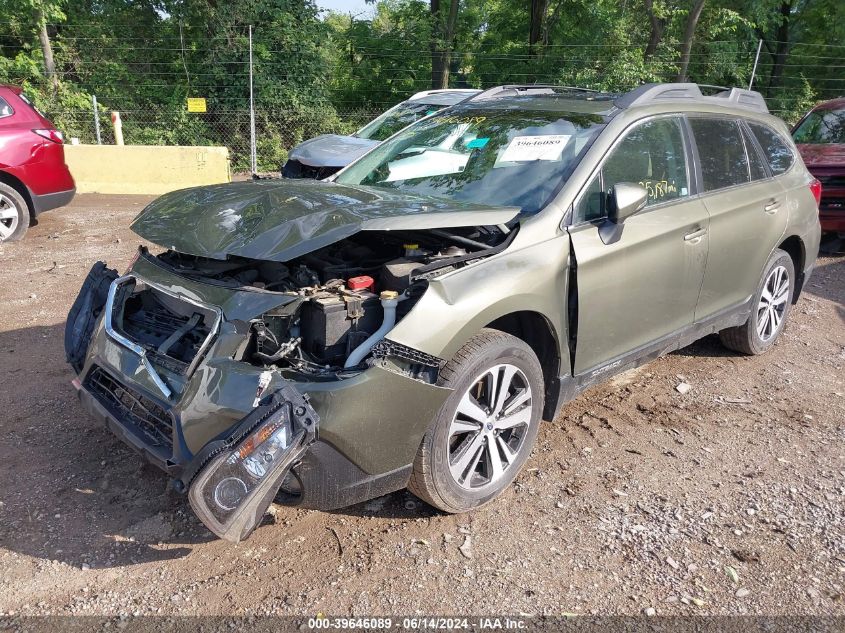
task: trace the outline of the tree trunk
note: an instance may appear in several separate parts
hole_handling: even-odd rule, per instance
[[[653,4],[653,0],[644,0],[645,7],[650,21],[650,32],[649,41],[644,53],[644,60],[650,59],[654,54],[662,39],[666,24],[666,19],[658,17],[654,11]]]
[[[431,48],[431,83],[432,89],[443,89],[448,87],[450,70],[450,64],[459,4],[459,0],[450,0],[448,16],[443,17],[440,0],[431,0],[430,5],[432,23]]]
[[[696,27],[701,15],[706,0],[693,0],[693,5],[688,15],[685,28],[684,36],[681,48],[680,69],[676,81],[684,83],[687,79],[687,75],[690,58],[691,49],[694,39]]]
[[[547,7],[547,0],[530,0],[530,17],[529,40],[529,55],[533,57],[536,53],[536,45],[543,39],[543,29]]]
[[[772,54],[773,60],[766,97],[771,98],[774,92],[781,84],[785,65],[789,52],[790,19],[792,7],[791,1],[785,0],[780,5],[779,12],[781,20],[775,31],[774,53]]]
[[[542,37],[543,46],[548,45],[551,31],[554,29],[558,22],[561,14],[561,9],[564,3],[564,0],[558,0],[558,1],[549,18],[544,21]]]
[[[45,72],[47,77],[51,82],[54,93],[58,90],[58,78],[56,71],[52,48],[47,27],[45,15],[42,10],[39,10],[37,16],[38,20],[39,36],[41,46],[44,60]]]

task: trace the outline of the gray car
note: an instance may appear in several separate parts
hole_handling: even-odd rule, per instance
[[[271,501],[320,510],[342,507],[406,487],[440,511],[464,513],[492,501],[512,482],[529,457],[542,419],[553,420],[562,405],[590,386],[717,331],[728,348],[746,354],[763,354],[775,344],[814,266],[819,246],[818,183],[806,170],[783,122],[770,114],[759,93],[730,88],[706,97],[695,84],[646,85],[622,96],[568,88],[503,85],[400,131],[328,181],[298,180],[242,182],[173,192],[151,203],[133,222],[133,231],[159,248],[155,253],[143,248],[124,275],[97,263],[67,319],[66,352],[77,374],[78,395],[90,413],[172,478],[203,522],[220,537],[238,541],[254,530]]]
[[[323,134],[299,144],[290,151],[288,159],[282,169],[282,175],[287,178],[309,178],[322,179],[334,174],[400,130],[422,118],[465,100],[479,93],[479,90],[465,89],[426,90],[415,94],[407,100],[395,105],[352,135]]]

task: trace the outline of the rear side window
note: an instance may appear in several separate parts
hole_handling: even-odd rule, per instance
[[[737,121],[725,119],[711,119],[692,117],[689,120],[698,150],[702,171],[704,191],[712,191],[749,182],[749,166],[739,125]]]
[[[7,101],[0,97],[0,118],[11,116],[14,112],[12,108]]]
[[[791,166],[794,160],[793,154],[790,148],[782,138],[773,130],[763,125],[755,123],[749,123],[749,126],[760,145],[769,163],[773,175],[778,175],[787,171]]]

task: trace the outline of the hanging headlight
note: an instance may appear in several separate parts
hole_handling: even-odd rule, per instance
[[[189,485],[189,502],[195,513],[209,529],[223,539],[237,542],[248,536],[259,523],[291,466],[302,454],[313,439],[318,417],[304,396],[288,384],[274,394],[270,402],[257,408],[244,419],[227,439],[210,443],[195,460],[193,466],[182,480]]]

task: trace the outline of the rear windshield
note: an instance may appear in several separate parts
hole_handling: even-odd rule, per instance
[[[413,125],[356,162],[338,176],[337,183],[372,186],[489,205],[520,207],[524,214],[536,213],[556,194],[605,123],[600,116],[544,111],[466,108],[444,112]]]
[[[378,117],[361,129],[356,135],[361,138],[379,141],[383,141],[402,129],[422,118],[441,110],[447,106],[426,104],[415,102],[404,102],[389,110]]]
[[[819,110],[811,112],[807,116],[795,130],[793,136],[796,143],[807,144],[845,144],[845,108],[836,110]]]
[[[11,116],[14,112],[12,108],[4,98],[0,97],[0,118],[4,117]]]

